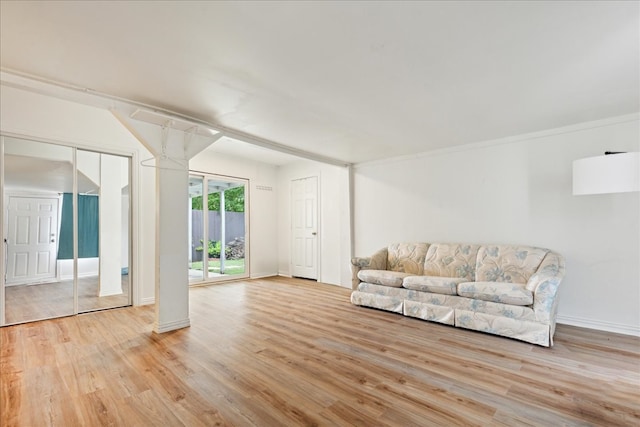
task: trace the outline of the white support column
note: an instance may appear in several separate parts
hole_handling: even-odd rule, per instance
[[[186,165],[182,168],[172,161],[158,158],[156,172],[156,234],[157,238],[156,259],[156,321],[154,325],[154,331],[159,333],[190,326],[189,314],[188,285],[188,212],[185,208],[186,202],[189,198],[188,189],[188,169]]]
[[[153,331],[160,333],[190,326],[189,313],[189,280],[188,276],[189,244],[189,218],[186,206],[189,200],[188,179],[188,160],[222,137],[222,133],[207,129],[198,129],[198,123],[187,132],[179,130],[186,128],[187,122],[183,119],[148,110],[140,110],[125,112],[112,109],[114,116],[154,155],[154,159],[145,159],[143,165],[150,165],[156,168],[156,290],[155,295],[156,317]],[[163,125],[157,126],[160,121]]]

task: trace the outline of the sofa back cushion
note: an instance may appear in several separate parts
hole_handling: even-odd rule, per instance
[[[429,244],[425,243],[397,243],[388,246],[387,253],[387,270],[413,274],[421,275],[423,271],[423,266],[425,257]]]
[[[445,244],[439,243],[430,245],[425,258],[423,275],[430,276],[462,278],[471,281],[475,280],[475,274],[477,255],[480,245],[468,244]]]
[[[524,246],[496,245],[490,246],[481,246],[478,252],[476,267],[476,281],[493,282],[505,282],[526,284],[531,276],[537,269],[548,251],[546,249]]]

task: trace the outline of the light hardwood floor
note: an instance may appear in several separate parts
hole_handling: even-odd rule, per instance
[[[513,340],[445,326],[351,305],[347,289],[302,280],[275,278],[193,288],[190,292],[191,327],[159,335],[152,333],[153,307],[132,307],[0,328],[0,426],[211,426],[215,425],[260,426],[336,425],[343,426],[514,425],[558,426],[562,425],[633,426],[640,425],[640,342],[638,338],[559,325],[554,348],[548,349]]]

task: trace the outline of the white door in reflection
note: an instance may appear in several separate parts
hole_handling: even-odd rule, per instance
[[[58,198],[9,197],[8,212],[7,259],[6,284],[12,285],[42,282],[56,277],[56,256],[57,246],[56,242],[58,218]]]

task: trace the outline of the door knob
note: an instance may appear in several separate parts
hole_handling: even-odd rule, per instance
[[[315,235],[313,236],[317,235],[317,232],[312,232],[312,235]]]

